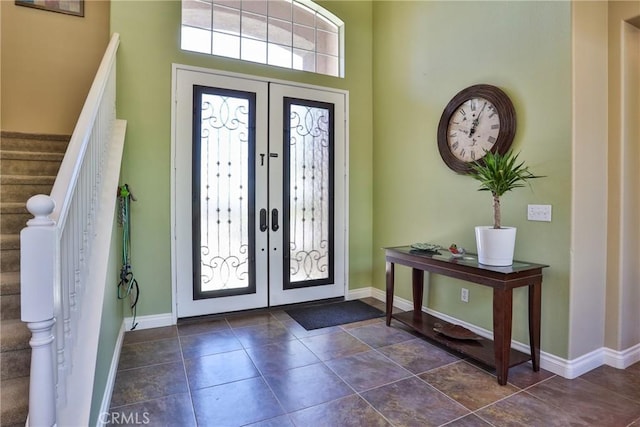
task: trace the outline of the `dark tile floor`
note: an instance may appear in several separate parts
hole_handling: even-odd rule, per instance
[[[120,426],[125,422],[158,426],[328,426],[545,426],[640,426],[640,362],[624,370],[602,366],[572,381],[546,371],[532,372],[529,364],[511,368],[507,386],[499,386],[492,372],[437,347],[408,331],[394,321],[390,329],[379,319],[306,332],[281,309],[232,315],[169,327],[126,332],[113,393],[109,419]],[[363,300],[383,310],[383,304],[374,298]]]

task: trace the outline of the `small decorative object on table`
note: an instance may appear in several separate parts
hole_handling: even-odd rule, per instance
[[[438,253],[438,251],[443,248],[440,245],[427,243],[415,243],[411,245],[411,249],[414,250],[431,253]]]
[[[451,254],[453,258],[459,258],[463,257],[466,252],[464,248],[460,247],[459,247],[454,243],[452,243],[449,247],[448,249]]]

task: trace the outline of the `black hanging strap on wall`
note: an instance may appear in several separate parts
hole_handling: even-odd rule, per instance
[[[137,305],[140,293],[138,283],[133,273],[130,261],[131,245],[131,234],[130,201],[136,201],[127,184],[124,185],[118,188],[119,210],[118,221],[123,230],[122,239],[122,265],[120,273],[120,279],[117,288],[117,295],[118,299],[124,299],[128,297],[129,299],[133,317],[131,330],[135,329],[137,325],[136,319]]]

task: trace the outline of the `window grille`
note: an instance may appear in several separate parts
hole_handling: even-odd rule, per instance
[[[344,77],[344,23],[330,12],[308,0],[182,0],[182,15],[181,48],[185,50],[261,63],[276,66],[340,77]]]

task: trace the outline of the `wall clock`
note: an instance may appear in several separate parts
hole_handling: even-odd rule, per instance
[[[471,172],[471,164],[476,161],[481,161],[487,151],[497,152],[503,154],[507,152],[512,144],[516,129],[516,119],[515,110],[510,99],[500,88],[485,84],[478,84],[466,88],[457,93],[445,107],[438,126],[437,139],[440,155],[447,166],[455,172],[465,174]]]

